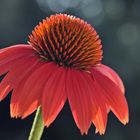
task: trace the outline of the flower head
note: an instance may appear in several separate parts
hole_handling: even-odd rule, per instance
[[[0,100],[3,100],[12,89],[11,103],[10,105],[11,117],[19,117],[24,118],[34,112],[38,107],[42,107],[43,120],[45,126],[49,126],[53,122],[64,105],[67,99],[69,103],[75,122],[82,134],[87,132],[92,123],[95,125],[97,133],[104,134],[107,122],[107,118],[109,111],[112,111],[123,124],[128,123],[128,106],[124,94],[124,87],[122,82],[116,72],[107,66],[101,64],[102,56],[102,45],[98,35],[93,27],[84,21],[78,18],[64,14],[58,14],[45,19],[34,29],[29,37],[29,44],[21,45],[16,45],[6,48],[0,50],[0,75],[7,73],[6,75],[0,84]]]
[[[32,32],[32,35],[29,36],[29,41],[30,43],[41,57],[48,61],[55,62],[57,65],[67,67],[72,67],[78,69],[87,69],[94,66],[96,64],[100,63],[100,62],[102,58],[101,42],[95,30],[88,24],[82,20],[78,18],[76,18],[72,16],[59,14],[60,15],[51,16],[50,18],[46,18],[46,20],[45,20],[37,26],[35,28]]]

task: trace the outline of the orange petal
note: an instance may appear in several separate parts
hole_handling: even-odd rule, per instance
[[[66,100],[65,87],[65,83],[66,73],[64,68],[60,67],[59,68],[57,67],[58,68],[52,71],[53,72],[51,76],[47,78],[49,79],[47,80],[45,85],[44,88],[42,99],[42,105],[43,117],[44,123],[47,127],[48,126],[54,121],[58,114],[61,110]]]

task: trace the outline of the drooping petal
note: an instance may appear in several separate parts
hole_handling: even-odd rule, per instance
[[[93,97],[95,95],[91,94],[93,93],[89,87],[87,80],[89,77],[88,78],[88,73],[85,74],[85,72],[80,71],[72,69],[68,69],[67,75],[67,79],[66,81],[67,85],[66,86],[66,90],[72,113],[77,126],[80,130],[82,134],[85,133],[87,134],[87,132],[91,124],[92,118],[94,113],[94,116],[97,111],[97,107],[93,105],[95,105]]]
[[[44,86],[46,79],[47,81],[47,76],[51,71],[51,69],[49,69],[51,65],[51,62],[50,64],[48,63],[39,62],[34,68],[30,70],[30,71],[22,80],[19,84],[20,84],[13,92],[11,100],[11,116],[15,117],[17,117],[15,116],[24,118],[29,115],[36,110],[39,105],[40,105],[40,100],[42,95],[41,91],[42,93]],[[53,65],[52,66],[53,68]]]
[[[22,102],[20,102],[23,107],[23,113],[22,118],[24,118],[30,114],[40,105],[41,105],[41,102],[43,94],[44,89],[46,82],[51,75],[54,71],[56,68],[56,66],[52,63],[50,63],[46,64],[48,63],[45,64],[35,71],[27,80],[24,87],[22,93],[26,92],[27,93],[23,95],[25,96],[21,96],[27,101],[25,102],[20,101]],[[33,104],[34,102],[34,106],[30,106]],[[27,86],[30,85],[30,87]]]
[[[20,101],[22,101],[21,97],[20,99],[22,93],[22,96],[25,94],[23,93],[22,92],[23,87],[26,82],[26,81],[31,74],[37,69],[41,66],[42,63],[38,62],[38,61],[37,59],[37,63],[30,60],[29,62],[32,63],[31,66],[27,67],[27,64],[26,67],[26,71],[22,73],[21,72],[20,79],[19,78],[18,82],[15,83],[15,85],[11,98],[10,111],[11,117],[21,117],[23,113],[22,113],[23,111],[22,110],[23,106],[19,105]],[[26,101],[24,100],[23,100],[24,102]],[[25,93],[26,95],[26,92]]]
[[[124,86],[122,81],[116,72],[107,66],[106,66],[102,64],[98,64],[95,68],[96,69],[109,78],[117,85],[118,85],[118,86],[124,95]],[[99,126],[103,126],[100,124],[102,124],[100,120],[99,122],[99,119],[96,120],[94,120],[93,123],[95,124],[97,132],[99,131],[100,134],[104,134],[105,131],[106,130],[101,128],[103,127],[98,127],[98,125],[99,123]],[[109,108],[106,102],[105,104],[107,105],[103,105],[103,106],[102,108],[104,113],[103,113],[106,119],[106,121],[103,123],[105,127],[104,128],[106,127],[107,122],[107,113],[105,113],[109,111]],[[101,88],[99,87],[98,83],[95,82],[93,87],[97,89],[95,90],[99,93],[97,93],[100,97],[100,98],[102,97],[103,98],[102,94],[103,92]],[[105,102],[105,100],[101,101],[104,102]],[[101,111],[97,112],[100,113],[101,113]],[[97,116],[99,116],[98,114]]]
[[[95,67],[95,68],[101,72],[103,74],[109,78],[119,87],[123,94],[124,94],[125,91],[123,83],[120,77],[119,76],[114,70],[107,66],[102,64],[100,64]]]
[[[95,96],[95,102],[97,107],[98,105],[98,111],[95,116],[94,118],[93,116],[93,122],[96,128],[96,133],[99,132],[100,134],[104,134],[106,129],[107,121],[107,114],[108,116],[106,105],[105,99],[100,90],[100,86],[99,88],[98,86],[95,81],[93,84],[93,89],[94,95],[92,96]]]
[[[100,89],[101,91],[102,89],[102,95],[105,97],[106,101],[106,102],[108,106],[113,112],[122,123],[125,124],[128,122],[128,107],[125,97],[122,93],[122,89],[121,91],[117,84],[113,83],[115,82],[111,80],[109,76],[108,78],[107,75],[106,75],[101,72],[100,72],[96,67],[92,69],[92,73],[93,77],[96,81],[96,82],[98,85]]]
[[[98,131],[100,135],[104,134],[106,129],[107,121],[107,113],[105,112],[107,112],[105,107],[104,106],[100,108],[99,109],[97,113],[95,118],[93,118],[93,122],[96,128],[96,131],[94,132],[98,133]]]
[[[10,70],[15,64],[17,60],[18,62],[18,60],[31,54],[34,54],[34,52],[32,48],[28,45],[17,45],[13,46],[6,48],[0,50],[0,75],[1,75],[9,71],[10,71]]]
[[[0,100],[4,99],[7,95],[14,87],[18,86],[17,84],[28,71],[27,69],[28,69],[34,65],[34,63],[37,63],[38,59],[37,57],[29,55],[30,56],[23,57],[17,61],[12,63],[14,63],[14,64],[10,71],[11,72],[8,72],[6,76],[4,78],[0,84]],[[23,71],[24,69],[24,73]]]
[[[7,59],[14,56],[24,53],[32,53],[34,51],[32,47],[30,46],[32,45],[26,45],[20,44],[22,45],[18,44],[20,45],[14,45],[6,48],[0,49],[0,61],[5,60],[3,59]]]
[[[97,85],[95,80],[93,79],[91,75],[83,74],[84,78],[85,79],[87,80],[85,85],[88,90],[87,90],[89,95],[90,92],[91,96],[93,105],[94,106],[90,107],[93,111],[92,121],[94,124],[96,128],[96,133],[99,132],[100,134],[104,134],[106,129],[107,121],[107,116],[108,114],[106,106],[106,102],[104,96],[102,95],[102,91],[101,91],[99,86]]]
[[[42,101],[42,105],[43,117],[44,123],[47,127],[48,126],[54,121],[58,114],[61,110],[64,105],[65,101],[66,101],[65,84],[66,72],[64,68],[62,67],[58,67],[54,69],[56,70],[51,71],[53,72],[46,82],[43,93]]]
[[[13,66],[15,66],[15,65],[19,60],[25,56],[27,55],[24,55],[20,56],[22,55],[18,56],[20,57],[16,56],[15,59],[10,60],[10,59],[3,61],[3,64],[1,61],[0,66],[0,75],[2,75],[10,71]]]

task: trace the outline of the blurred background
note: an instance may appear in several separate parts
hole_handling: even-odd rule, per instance
[[[2,48],[10,46],[16,44],[27,43],[28,39],[28,36],[36,25],[43,19],[47,16],[57,13],[65,13],[74,15],[81,18],[85,20],[92,25],[96,29],[99,34],[103,44],[104,56],[103,63],[106,64],[116,70],[122,78],[124,82],[126,89],[126,97],[128,101],[129,105],[130,113],[130,121],[128,125],[124,126],[120,123],[112,113],[109,114],[107,129],[105,135],[101,136],[93,134],[95,130],[94,126],[91,127],[87,136],[81,136],[80,132],[76,126],[74,122],[68,105],[66,105],[60,114],[52,125],[47,129],[45,129],[42,140],[109,140],[140,140],[140,0],[0,0],[0,47]],[[0,140],[27,140],[28,136],[33,120],[34,114],[27,118],[23,120],[19,119],[11,119],[9,111],[10,95],[6,99],[0,103]]]

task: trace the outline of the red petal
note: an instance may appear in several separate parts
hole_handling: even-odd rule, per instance
[[[45,63],[38,62],[38,58],[35,62],[35,58],[33,58],[31,59],[29,60],[31,61],[25,62],[30,65],[24,65],[24,67],[21,66],[21,68],[19,72],[21,72],[20,77],[18,76],[19,77],[18,80],[14,79],[16,80],[11,82],[15,82],[14,84],[14,88],[11,99],[10,109],[11,113],[11,117],[19,117],[23,115],[23,105],[22,107],[21,102],[23,102],[26,103],[27,101],[25,102],[25,100],[23,98],[24,95],[29,94],[27,91],[23,91],[24,84],[25,84],[27,80],[33,72],[39,68],[40,66],[44,64]],[[22,74],[23,69],[24,71]],[[34,103],[33,104],[34,106]]]
[[[27,56],[25,57],[24,57],[15,62],[13,67],[12,67],[10,72],[6,75],[0,84],[0,100],[4,99],[7,95],[13,88],[17,86],[18,83],[26,73],[27,71],[28,73],[27,69],[31,68],[29,67],[35,64],[33,63],[36,63],[38,60],[35,56],[31,57],[32,56]],[[22,71],[24,70],[25,70],[23,74]]]
[[[88,84],[87,79],[89,78],[89,74],[85,72],[80,71],[71,69],[68,69],[67,75],[67,79],[66,81],[67,85],[66,86],[67,94],[73,116],[77,126],[80,130],[82,134],[85,133],[87,134],[87,132],[91,124],[91,123],[93,116],[93,112],[97,112],[97,108],[94,105],[96,104],[93,101],[93,93],[90,88]]]
[[[1,75],[9,71],[15,64],[15,62],[22,58],[27,56],[31,54],[34,54],[34,50],[29,47],[29,45],[25,45],[19,46],[21,45],[16,45],[14,46],[13,46],[6,48],[0,50],[0,75]]]
[[[34,52],[33,48],[29,45],[24,45],[20,44],[22,45],[16,45],[1,49],[0,50],[0,60],[3,60],[9,58],[9,57],[24,53],[30,53]]]
[[[45,83],[46,79],[46,71],[48,71],[50,65],[51,64],[47,63],[40,62],[32,68],[24,77],[21,81],[18,86],[13,92],[11,100],[11,115],[12,117],[16,116],[17,117],[22,116],[22,118],[24,118],[36,110],[36,109],[40,104],[40,99],[42,94],[41,91],[43,91],[43,84]]]
[[[96,133],[99,132],[100,134],[104,134],[106,129],[107,121],[107,115],[108,115],[107,111],[106,104],[104,96],[103,96],[101,91],[100,90],[100,86],[99,88],[97,84],[96,83],[96,82],[93,83],[93,88],[95,99],[96,106],[98,106],[98,111],[93,119],[93,122],[96,128]]]
[[[120,77],[119,76],[114,70],[107,66],[102,64],[100,64],[95,67],[95,68],[103,74],[109,78],[119,87],[123,94],[124,94],[125,91],[123,83]]]
[[[41,99],[43,95],[43,91],[45,86],[45,84],[48,79],[56,68],[55,64],[51,63],[46,64],[48,63],[45,64],[34,72],[27,80],[22,91],[22,93],[25,93],[23,97],[22,95],[22,99],[27,100],[25,101],[27,102],[23,102],[23,100],[20,102],[21,106],[23,106],[22,110],[23,110],[22,118],[24,118],[36,110],[41,103]]]
[[[88,95],[91,91],[91,97],[93,100],[93,105],[92,108],[91,106],[92,110],[94,110],[93,113],[92,120],[96,128],[96,133],[99,132],[100,134],[104,134],[105,130],[106,130],[107,120],[107,113],[108,115],[107,111],[105,99],[103,95],[102,94],[102,90],[101,92],[100,88],[96,82],[97,81],[94,81],[91,75],[90,76],[86,77],[88,76],[84,77],[87,81],[87,86],[86,84],[87,89],[89,87],[90,89],[88,91]]]
[[[48,78],[48,79],[45,86],[43,93],[42,102],[42,108],[43,114],[44,124],[48,126],[54,121],[58,114],[61,110],[66,100],[65,87],[65,80],[66,74],[65,69],[61,67],[57,67],[54,72],[54,70],[52,70],[53,74],[49,77]],[[50,69],[51,70],[51,66]]]
[[[113,83],[115,82],[111,80],[109,76],[108,78],[107,75],[103,74],[104,73],[100,71],[95,67],[94,69],[93,67],[92,74],[94,78],[95,78],[96,82],[99,86],[100,90],[102,90],[102,96],[103,94],[106,99],[106,102],[107,104],[111,109],[120,121],[124,124],[126,124],[128,121],[128,107],[127,102],[124,95],[123,95],[121,90],[120,89],[117,84]]]

